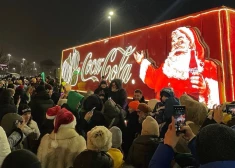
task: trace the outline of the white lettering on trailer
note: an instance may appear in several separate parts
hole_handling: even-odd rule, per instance
[[[92,52],[88,53],[84,60],[81,70],[81,80],[84,82],[90,80],[94,82],[98,82],[101,77],[105,76],[107,81],[111,82],[112,79],[118,78],[122,79],[123,83],[127,83],[130,79],[132,75],[131,71],[132,67],[132,64],[127,64],[127,62],[132,54],[133,54],[136,48],[131,46],[128,46],[125,51],[122,47],[113,48],[108,54],[105,58],[93,59],[92,61]],[[62,69],[62,78],[63,78],[65,82],[69,83],[73,86],[77,85],[78,80],[78,76],[80,71],[79,64],[80,60],[80,56],[79,52],[75,49],[74,49],[72,54],[70,53],[69,57],[63,62]],[[119,52],[120,54],[121,52],[122,57],[119,63],[120,64],[114,64],[113,66],[108,63],[114,63]]]

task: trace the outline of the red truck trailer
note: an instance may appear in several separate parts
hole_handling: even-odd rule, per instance
[[[83,92],[90,90],[95,90],[98,86],[102,76],[109,82],[115,78],[120,78],[123,82],[123,86],[127,91],[129,98],[132,98],[135,89],[141,89],[146,99],[159,98],[160,90],[166,87],[171,87],[174,91],[176,96],[178,97],[185,93],[190,95],[201,102],[205,102],[209,107],[222,102],[235,100],[235,84],[234,80],[235,64],[235,10],[225,7],[216,8],[167,21],[100,40],[62,50],[61,69],[61,76],[65,82],[70,83],[74,89]]]

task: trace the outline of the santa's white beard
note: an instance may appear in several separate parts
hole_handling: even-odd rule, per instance
[[[183,80],[185,80],[189,78],[189,70],[190,72],[189,66],[191,55],[191,50],[189,50],[182,53],[175,55],[176,51],[173,51],[169,53],[169,55],[165,61],[164,65],[163,66],[163,73],[170,78],[175,78]],[[196,59],[198,67],[198,72],[202,72],[203,68],[204,67],[199,67],[200,65],[200,60],[199,60],[196,55]]]

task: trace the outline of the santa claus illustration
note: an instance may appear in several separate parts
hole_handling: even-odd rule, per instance
[[[206,60],[206,58],[209,58],[209,49],[208,47],[202,38],[198,29],[190,27],[180,27],[172,32],[171,36],[172,40],[171,43],[171,50],[168,56],[163,64],[158,68],[154,67],[151,62],[150,59],[146,59],[143,51],[139,53],[135,53],[134,56],[136,60],[140,65],[140,77],[143,82],[149,87],[155,90],[156,95],[158,99],[161,89],[167,87],[171,87],[174,91],[176,97],[180,97],[182,94],[186,93],[201,102],[205,102],[209,107],[219,103],[218,77],[217,74],[217,66],[214,61],[210,60]]]

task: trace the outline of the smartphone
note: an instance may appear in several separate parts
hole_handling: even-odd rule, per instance
[[[91,112],[93,113],[96,108],[95,106],[94,108],[92,108]]]
[[[17,127],[18,123],[21,123],[22,125],[23,121],[19,120],[17,120],[16,119],[15,124]]]
[[[227,113],[232,115],[235,116],[235,104],[229,104],[227,105],[226,106],[226,111]]]
[[[181,134],[179,133],[184,133],[184,131],[181,131],[181,127],[185,125],[185,113],[186,109],[185,106],[175,105],[173,106],[174,108],[173,116],[175,121],[175,126],[177,135]]]

